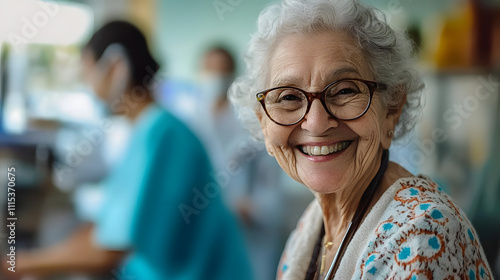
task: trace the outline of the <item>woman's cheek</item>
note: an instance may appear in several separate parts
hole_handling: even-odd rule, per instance
[[[358,146],[357,153],[356,157],[358,166],[365,168],[368,163],[373,159],[380,147],[380,126],[378,122],[378,118],[375,113],[371,113],[364,116],[366,117],[365,122],[360,122],[358,128],[359,129],[353,129],[358,135],[360,140]]]
[[[290,134],[289,127],[278,127],[274,128],[269,126],[267,126],[264,133],[266,149],[267,149],[271,156],[275,157],[276,160],[283,170],[292,178],[300,183],[302,183],[298,175],[296,158],[294,153],[294,149],[288,143],[288,139]]]
[[[275,157],[278,163],[287,174],[292,178],[300,183],[302,183],[302,179],[301,181],[298,174],[296,159],[292,149],[288,147],[277,147],[275,150]]]

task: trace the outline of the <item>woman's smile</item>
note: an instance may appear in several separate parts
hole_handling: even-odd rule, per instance
[[[336,158],[342,154],[351,144],[354,140],[346,140],[342,141],[339,141],[331,143],[326,142],[320,143],[321,142],[316,143],[312,142],[299,145],[296,146],[297,150],[302,153],[304,157],[313,162],[323,162],[332,160]]]
[[[315,156],[325,156],[338,153],[340,152],[349,146],[352,141],[350,140],[346,140],[348,141],[339,141],[332,144],[320,143],[308,143],[296,146],[301,151],[306,155]]]

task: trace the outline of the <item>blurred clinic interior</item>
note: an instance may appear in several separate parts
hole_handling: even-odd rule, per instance
[[[287,238],[304,209],[313,198],[307,189],[290,179],[267,153],[262,144],[254,140],[239,122],[227,98],[227,91],[233,79],[242,71],[244,52],[251,34],[255,31],[257,16],[272,0],[0,0],[0,214],[3,221],[15,217],[15,244],[16,276],[8,273],[11,230],[3,226],[0,237],[3,279],[65,279],[74,280],[123,279],[274,279],[279,258]],[[392,146],[391,158],[415,174],[425,174],[442,186],[467,213],[476,228],[495,276],[500,277],[500,86],[500,0],[361,0],[380,9],[392,27],[407,30],[417,47],[419,70],[425,81],[424,110],[414,135]],[[15,175],[15,203],[9,203],[8,182]],[[110,21],[117,25],[98,35],[103,26],[110,26]]]

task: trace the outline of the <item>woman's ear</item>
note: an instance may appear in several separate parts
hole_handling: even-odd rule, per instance
[[[402,113],[404,106],[406,103],[407,96],[406,92],[402,94],[401,100],[397,106],[388,110],[387,117],[391,119],[393,123],[393,127],[395,127],[399,121],[399,119]]]
[[[398,124],[403,108],[406,103],[407,95],[404,91],[401,96],[400,102],[395,106],[388,108],[385,118],[381,133],[381,144],[384,149],[389,149],[393,139],[396,126]],[[402,85],[400,88],[403,89]]]
[[[260,106],[259,108],[255,108],[254,111],[254,112],[258,119],[262,126],[262,119],[263,115],[261,111],[261,110]]]

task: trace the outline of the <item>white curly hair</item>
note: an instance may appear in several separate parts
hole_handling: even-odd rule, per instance
[[[394,139],[400,139],[408,132],[412,130],[420,116],[422,107],[421,94],[424,84],[414,67],[415,59],[412,42],[408,38],[405,32],[393,30],[387,23],[382,13],[378,10],[360,3],[356,0],[284,0],[280,3],[269,6],[260,13],[257,23],[257,30],[251,37],[247,51],[244,57],[246,66],[245,73],[234,81],[229,90],[229,97],[243,123],[256,139],[263,140],[261,128],[255,113],[260,106],[255,97],[256,93],[265,89],[266,74],[269,67],[269,59],[275,43],[284,36],[291,34],[301,34],[324,30],[340,30],[355,38],[360,48],[366,56],[377,82],[384,83],[388,86],[388,90],[382,92],[385,105],[390,108],[400,103],[404,95],[408,96],[394,134]]]

